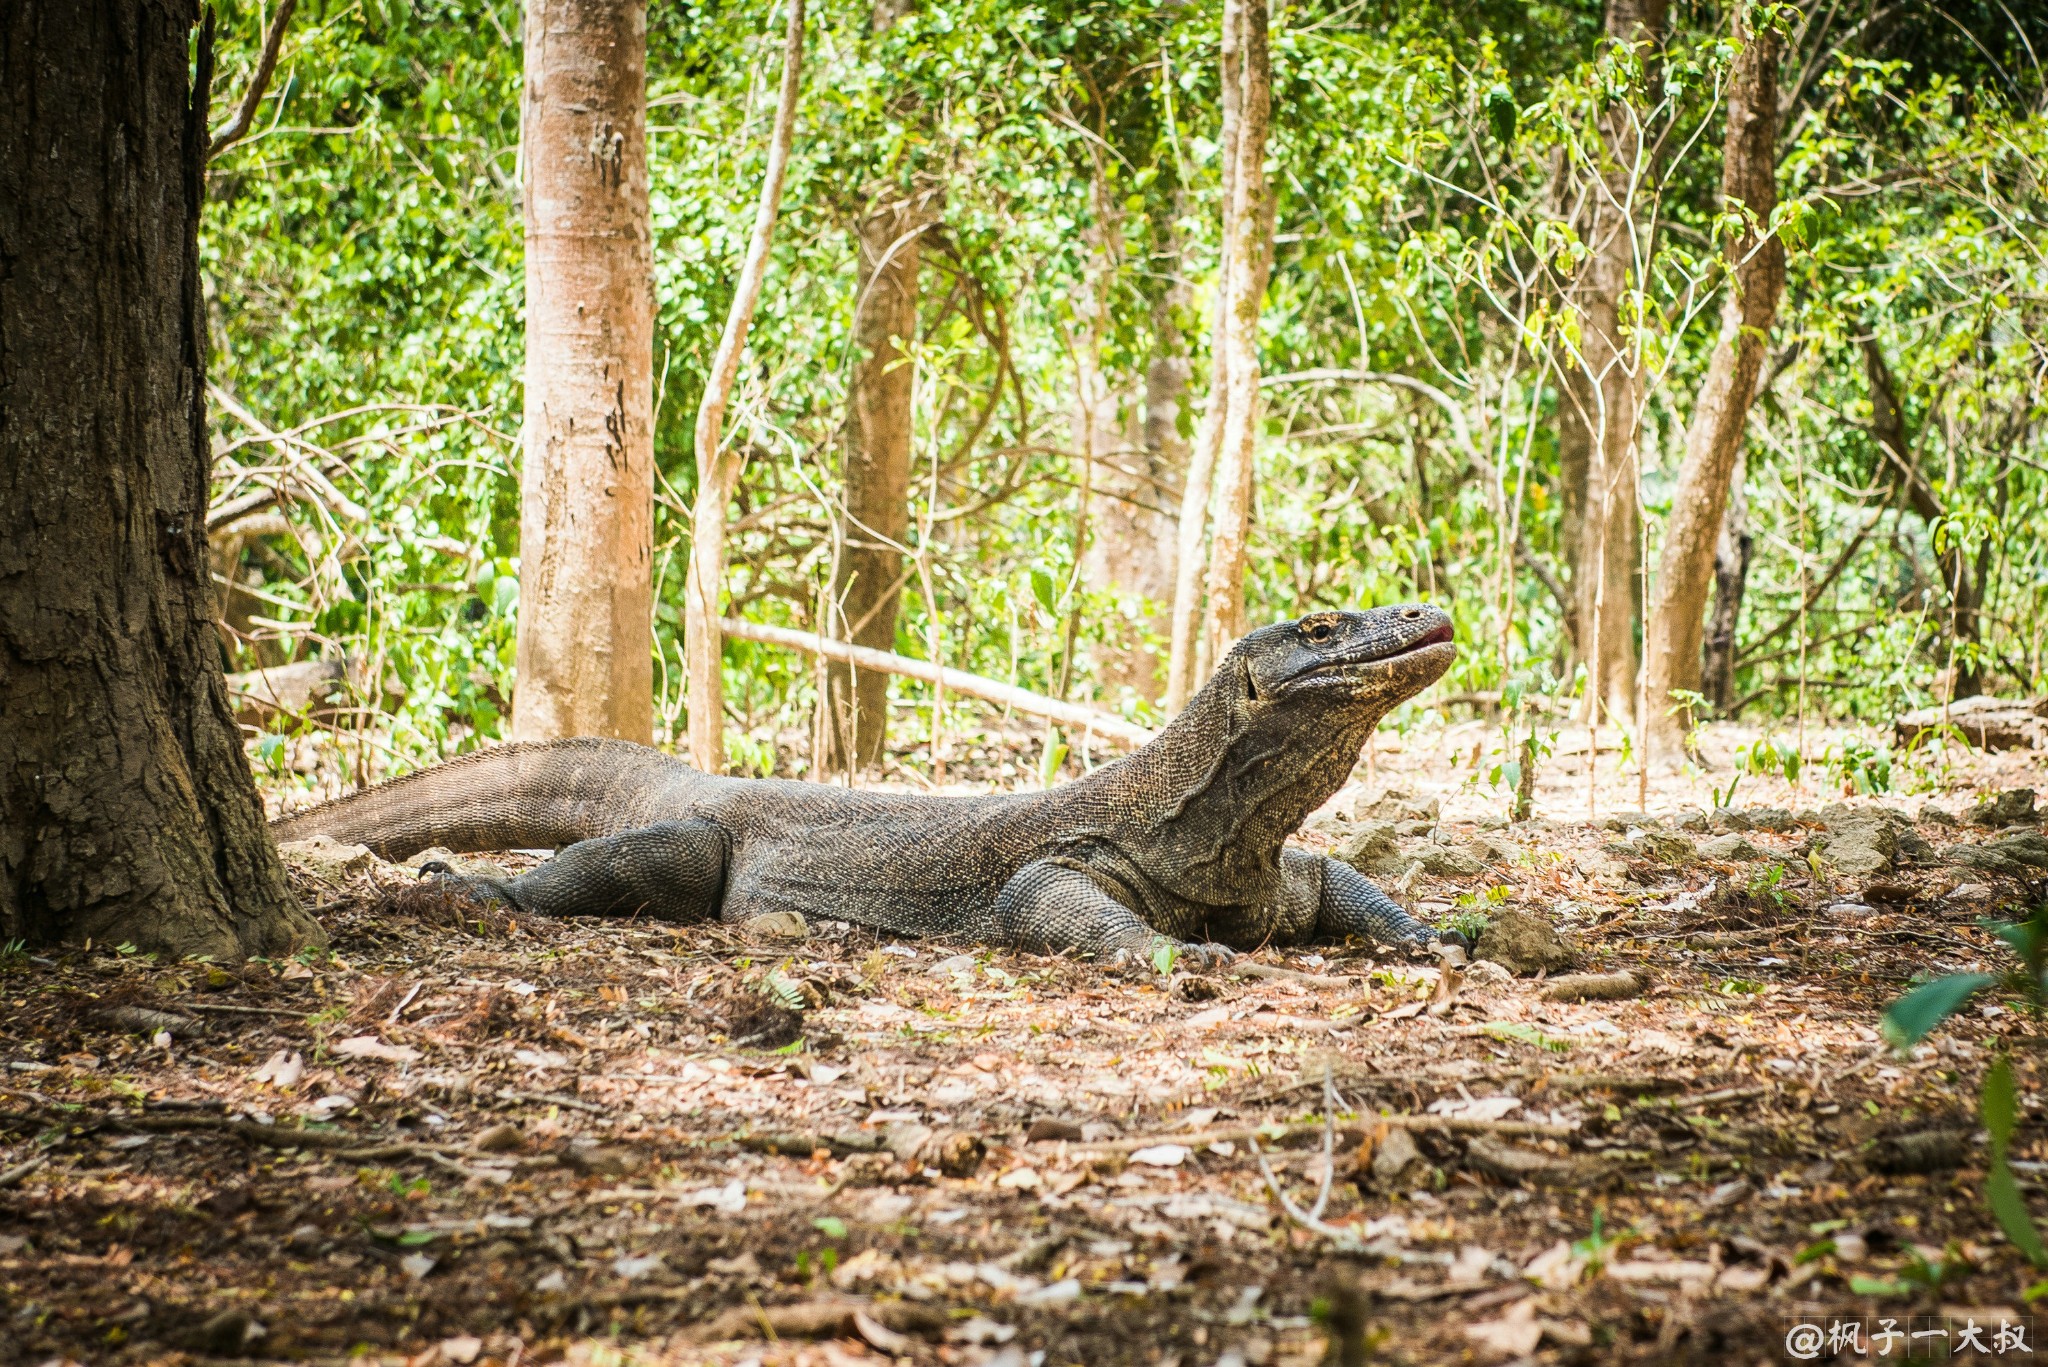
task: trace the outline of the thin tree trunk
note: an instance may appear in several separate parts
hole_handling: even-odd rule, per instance
[[[1872,411],[1872,434],[1883,458],[1905,486],[1909,508],[1931,527],[1946,514],[1940,501],[1918,468],[1896,380],[1875,337],[1867,337],[1861,342]],[[1981,583],[1974,583],[1962,547],[1951,541],[1946,549],[1935,548],[1943,585],[1950,599],[1950,634],[1957,648],[1949,698],[1975,696],[1981,689],[1981,668],[1964,647],[1978,641]]]
[[[1784,248],[1768,227],[1775,204],[1777,73],[1781,43],[1775,28],[1750,32],[1745,9],[1735,7],[1735,34],[1741,45],[1729,87],[1722,187],[1723,203],[1746,212],[1757,229],[1736,235],[1728,247],[1736,265],[1722,317],[1721,334],[1696,400],[1666,528],[1646,635],[1648,726],[1663,753],[1673,755],[1687,728],[1689,709],[1673,707],[1676,692],[1702,693],[1702,626],[1730,487],[1785,279]]]
[[[1604,168],[1593,209],[1589,260],[1578,287],[1585,380],[1597,392],[1586,478],[1585,517],[1576,586],[1579,653],[1591,672],[1588,705],[1607,717],[1626,718],[1634,714],[1638,664],[1635,637],[1639,587],[1638,431],[1643,393],[1640,351],[1622,324],[1623,301],[1643,270],[1649,250],[1640,218],[1657,181],[1642,121],[1645,110],[1630,101],[1618,101],[1601,118]],[[1608,0],[1605,29],[1611,42],[1661,45],[1665,27],[1665,0]]]
[[[1700,690],[1718,714],[1726,715],[1734,699],[1737,629],[1755,542],[1748,529],[1743,459],[1739,451],[1715,552],[1713,606],[1704,642]]]
[[[831,633],[855,645],[893,651],[902,580],[902,549],[907,533],[915,368],[909,359],[917,328],[920,252],[919,236],[926,222],[921,200],[877,205],[858,226],[858,286],[855,340],[860,352],[852,380],[843,467],[842,550],[832,592]],[[828,672],[822,771],[864,768],[881,762],[886,740],[888,675],[834,664]]]
[[[1089,649],[1096,682],[1112,700],[1127,688],[1149,701],[1160,698],[1166,663],[1153,643],[1162,608],[1172,598],[1175,518],[1170,508],[1185,469],[1187,445],[1176,427],[1187,384],[1188,362],[1175,311],[1185,307],[1187,290],[1180,263],[1181,235],[1169,224],[1163,230],[1163,253],[1171,281],[1152,303],[1153,350],[1145,371],[1142,428],[1136,435],[1115,419],[1115,383],[1102,373],[1099,359],[1110,323],[1108,297],[1115,261],[1109,253],[1101,254],[1101,288],[1089,291],[1090,303],[1100,300],[1086,343],[1094,372],[1093,409],[1085,422],[1096,467],[1094,527],[1084,564],[1084,580],[1094,592],[1114,597],[1120,609],[1104,628],[1105,639]],[[1110,186],[1098,184],[1098,213],[1107,216],[1117,212]],[[1083,414],[1076,409],[1076,442],[1082,440]]]
[[[1268,43],[1269,0],[1250,0],[1242,6],[1243,41],[1232,233],[1226,245],[1226,351],[1228,394],[1216,475],[1215,514],[1206,587],[1208,660],[1217,661],[1244,629],[1244,581],[1256,467],[1259,403],[1258,327],[1270,261],[1266,250],[1274,221],[1263,167],[1270,114],[1270,63]]]
[[[685,591],[689,745],[692,763],[707,773],[723,773],[726,762],[723,727],[721,599],[726,569],[726,512],[743,465],[739,451],[721,451],[722,430],[741,355],[762,289],[792,141],[800,85],[804,32],[804,0],[789,0],[781,85],[752,236],[697,417],[694,436],[698,487],[692,518],[692,551]]]
[[[1228,323],[1228,252],[1234,236],[1243,28],[1243,0],[1224,0],[1220,52],[1221,122],[1219,144],[1222,267],[1211,322],[1209,391],[1184,481],[1175,539],[1174,590],[1169,622],[1169,655],[1164,710],[1177,714],[1194,691],[1198,677],[1197,659],[1204,573],[1208,560],[1203,555],[1214,476],[1228,401],[1228,357],[1225,339]]]
[[[593,734],[649,742],[652,728],[651,598],[653,297],[645,133],[645,0],[530,0],[526,17],[524,115],[527,345],[517,686],[513,711],[513,734],[524,741]]]
[[[200,12],[195,0],[106,0],[93,4],[10,5],[0,11],[0,459],[0,940],[125,942],[172,957],[278,955],[325,938],[289,893],[235,725],[224,679],[205,529],[209,474],[198,226],[204,191],[212,21],[201,31],[194,91],[189,34]]]

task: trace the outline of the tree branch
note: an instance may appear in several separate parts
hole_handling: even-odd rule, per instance
[[[208,147],[207,158],[211,160],[246,134],[267,89],[279,55],[284,34],[296,7],[297,0],[282,0],[265,35],[263,48],[246,92],[229,124],[213,136]]]

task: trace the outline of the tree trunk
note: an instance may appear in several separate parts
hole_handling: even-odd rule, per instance
[[[1221,124],[1219,138],[1222,264],[1211,326],[1211,374],[1203,419],[1190,455],[1177,522],[1165,710],[1176,714],[1194,692],[1198,679],[1197,659],[1206,558],[1203,554],[1214,480],[1228,401],[1228,246],[1234,240],[1243,30],[1243,0],[1224,0],[1220,49]]]
[[[1905,486],[1909,507],[1931,528],[1946,512],[1917,464],[1895,378],[1875,337],[1866,337],[1862,347],[1872,412],[1872,435],[1882,459]],[[1981,691],[1981,669],[1968,648],[1978,642],[1981,577],[1974,583],[1963,548],[1951,540],[1946,549],[1936,548],[1936,557],[1950,602],[1950,631],[1957,648],[1951,698],[1974,696]]]
[[[527,346],[521,534],[522,555],[513,733],[520,740],[603,735],[648,743],[652,729],[651,595],[653,298],[645,132],[645,0],[530,0],[525,22],[525,217]]]
[[[1775,205],[1778,33],[1771,27],[1752,33],[1742,6],[1735,7],[1735,35],[1741,43],[1729,87],[1722,187],[1724,204],[1744,211],[1759,230],[1738,233],[1728,245],[1735,266],[1722,317],[1721,334],[1696,400],[1664,536],[1652,608],[1646,623],[1646,691],[1649,727],[1663,754],[1673,754],[1688,727],[1689,709],[1675,706],[1674,692],[1701,693],[1703,619],[1728,497],[1785,277],[1783,245],[1767,231]]]
[[[692,517],[691,559],[685,589],[685,639],[687,655],[689,744],[692,763],[707,773],[723,773],[726,765],[723,719],[721,600],[726,568],[726,513],[742,468],[740,452],[721,450],[723,423],[742,352],[762,288],[792,140],[801,73],[805,0],[789,0],[781,85],[762,187],[749,247],[699,409],[694,435],[698,489]]]
[[[1596,697],[1603,717],[1625,719],[1634,715],[1637,662],[1635,631],[1638,604],[1640,543],[1637,433],[1643,396],[1642,356],[1622,323],[1623,299],[1640,278],[1649,249],[1640,220],[1657,181],[1642,127],[1642,107],[1619,100],[1602,117],[1603,168],[1592,214],[1588,264],[1575,291],[1581,317],[1583,378],[1589,393],[1597,392],[1587,465],[1583,531],[1576,580],[1579,653],[1590,669],[1589,702]],[[1665,0],[1608,0],[1605,23],[1610,42],[1660,45],[1665,28]]]
[[[1734,685],[1737,630],[1755,543],[1747,525],[1744,464],[1739,451],[1715,551],[1713,607],[1704,643],[1700,689],[1717,713],[1725,716],[1735,700]]]
[[[194,0],[75,0],[0,9],[0,449],[0,940],[96,939],[178,956],[278,955],[325,937],[289,894],[242,748],[224,684],[205,529],[209,474],[197,229],[202,202],[212,28],[201,32],[196,95],[189,90]]]
[[[892,652],[904,573],[902,549],[907,533],[915,367],[909,358],[917,327],[920,252],[919,235],[926,222],[920,201],[877,205],[858,226],[858,286],[855,340],[860,353],[852,378],[843,466],[842,550],[834,580],[828,634],[860,646]],[[888,675],[834,664],[828,671],[820,771],[862,769],[880,762],[886,741]]]
[[[1187,295],[1177,262],[1169,268],[1174,279],[1153,306],[1154,351],[1146,370],[1141,435],[1118,422],[1115,379],[1103,372],[1100,359],[1111,325],[1109,297],[1122,254],[1120,213],[1111,187],[1103,180],[1099,161],[1094,194],[1101,247],[1090,241],[1090,286],[1084,292],[1085,326],[1077,328],[1075,443],[1093,459],[1094,523],[1083,564],[1083,579],[1092,591],[1113,598],[1119,607],[1089,655],[1095,679],[1111,702],[1126,688],[1151,701],[1161,696],[1164,661],[1153,643],[1163,604],[1171,601],[1175,519],[1169,504],[1185,464],[1186,443],[1177,430],[1178,409],[1186,388],[1188,365],[1173,307]],[[1179,235],[1168,226],[1168,256],[1177,258]]]
[[[1216,477],[1214,526],[1206,587],[1207,660],[1216,662],[1245,629],[1244,583],[1256,469],[1259,404],[1258,327],[1270,264],[1267,248],[1273,225],[1271,198],[1263,167],[1270,114],[1270,64],[1268,42],[1269,0],[1251,0],[1241,6],[1243,34],[1231,237],[1225,244],[1227,395]]]

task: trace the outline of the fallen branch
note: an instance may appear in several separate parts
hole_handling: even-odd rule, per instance
[[[792,649],[856,667],[914,678],[940,685],[949,690],[1138,747],[1155,738],[1155,732],[1098,709],[1058,700],[981,676],[888,652],[847,643],[808,632],[727,618],[721,624],[726,635]]]
[[[1313,987],[1330,988],[1351,988],[1357,985],[1358,980],[1352,976],[1320,975],[1249,961],[1238,961],[1230,964],[1224,971],[1227,977],[1287,982]]]
[[[1524,1137],[1567,1138],[1576,1133],[1576,1126],[1524,1121],[1485,1120],[1463,1117],[1395,1113],[1364,1116],[1336,1127],[1346,1137],[1362,1137],[1379,1126],[1462,1134],[1487,1134]],[[1165,1143],[1195,1148],[1218,1142],[1248,1143],[1256,1139],[1279,1141],[1298,1133],[1323,1132],[1324,1122],[1314,1122],[1207,1130],[1191,1133],[1158,1135],[1070,1145],[1069,1152],[1087,1155],[1108,1155],[1128,1153]]]

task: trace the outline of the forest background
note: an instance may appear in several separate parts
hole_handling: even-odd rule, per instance
[[[1697,716],[1881,718],[1950,694],[2038,690],[2048,641],[2043,379],[2048,363],[2043,171],[2048,169],[2048,20],[1997,3],[1762,5],[1743,14],[1780,49],[1769,141],[1776,201],[1759,217],[1723,192],[1727,110],[1740,51],[1729,6],[1675,5],[1659,51],[1603,42],[1615,18],[1597,4],[1318,3],[1271,11],[1270,275],[1255,343],[1262,381],[1244,613],[1251,624],[1313,610],[1427,597],[1453,611],[1463,649],[1441,696],[1483,707],[1584,694],[1585,499],[1586,289],[1601,198],[1627,203],[1617,326],[1640,416],[1605,627],[1626,649],[1626,686],[1603,686],[1621,744],[1669,707],[1630,693],[1675,487],[1736,276],[1766,242],[1783,245],[1786,283],[1762,352],[1719,547]],[[892,12],[828,1],[812,8],[797,135],[767,280],[724,430],[746,457],[732,512],[728,616],[817,630],[840,558],[862,225],[881,204],[918,206],[909,493],[895,650],[1158,722],[1177,519],[1209,392],[1221,263],[1219,4],[921,2]],[[519,6],[512,0],[310,0],[299,9],[249,134],[212,162],[201,234],[216,428],[214,549],[236,669],[320,656],[358,661],[354,704],[323,721],[352,737],[357,782],[505,735],[517,639],[522,290]],[[778,7],[653,4],[648,21],[649,156],[655,273],[655,739],[673,745],[684,730],[683,591],[696,480],[692,425],[752,223],[773,114],[782,30]],[[807,655],[727,639],[727,750],[741,772],[807,773],[820,670]],[[928,686],[896,679],[894,731],[910,765],[942,764],[947,724]],[[220,8],[222,88],[243,89],[270,14],[235,0]],[[1866,748],[1828,756],[1849,776],[1888,783],[1886,757]],[[292,721],[258,741],[258,759],[285,777]],[[1033,766],[1048,779],[1064,750],[1049,731]]]

